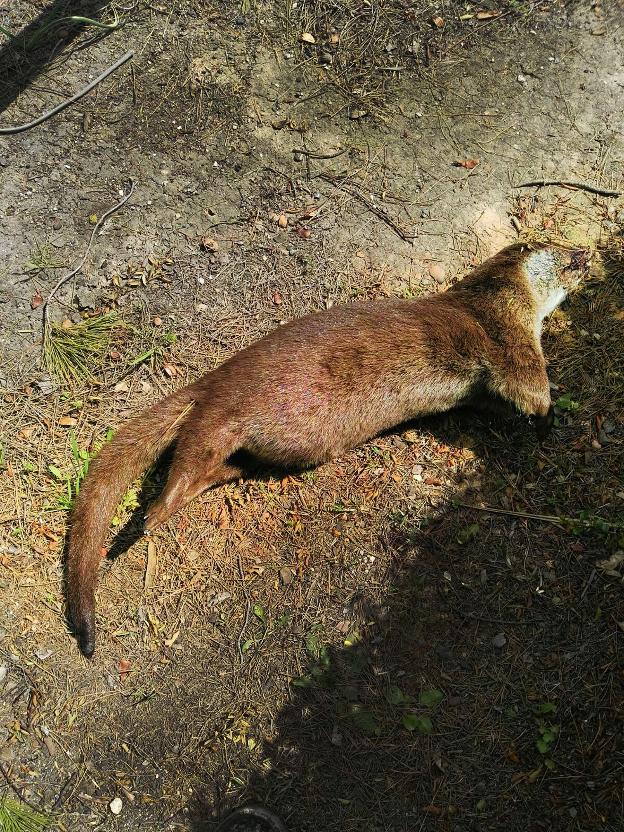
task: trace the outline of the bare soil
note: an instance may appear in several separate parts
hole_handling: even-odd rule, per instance
[[[116,10],[125,24],[111,33],[56,28],[33,53],[20,41],[0,40],[1,126],[23,123],[70,95],[132,47],[135,58],[80,102],[36,128],[0,141],[0,794],[18,795],[49,813],[64,830],[210,830],[228,809],[254,798],[278,812],[293,832],[317,830],[620,830],[624,826],[622,723],[624,700],[623,271],[596,256],[593,277],[549,322],[544,338],[560,425],[541,448],[523,419],[485,421],[468,412],[409,426],[305,475],[266,474],[206,494],[159,532],[150,549],[140,535],[140,498],[133,492],[119,511],[99,591],[99,645],[94,661],[82,660],[65,621],[62,559],[67,516],[57,471],[76,477],[71,442],[89,453],[109,428],[290,317],[352,298],[437,292],[520,233],[597,247],[623,233],[624,201],[563,187],[515,188],[530,179],[570,180],[624,190],[624,9],[616,2],[568,7],[554,3],[471,6],[301,2],[290,7],[193,0],[115,8],[115,4],[0,0],[0,27],[32,36],[45,14],[80,13],[110,22]],[[57,322],[116,310],[127,325],[115,331],[92,385],[68,389],[49,376],[41,360],[41,301],[84,252],[94,220],[115,204],[131,180],[135,194],[97,235],[82,273],[59,291],[50,309]],[[142,500],[159,488],[162,471],[149,476]],[[118,817],[108,807],[117,796],[123,803]]]

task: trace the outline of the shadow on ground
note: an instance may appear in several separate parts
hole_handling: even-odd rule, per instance
[[[487,488],[459,487],[455,503],[507,505],[498,516],[452,506],[423,516],[404,511],[388,516],[376,548],[387,554],[383,566],[372,563],[368,578],[343,608],[339,642],[320,626],[303,632],[309,661],[300,676],[291,679],[291,700],[274,715],[272,737],[265,745],[262,761],[223,765],[222,774],[195,795],[192,810],[194,832],[213,830],[216,816],[249,799],[258,800],[281,815],[291,830],[540,829],[618,829],[622,820],[619,722],[623,680],[617,657],[621,644],[621,590],[594,565],[622,545],[617,501],[600,514],[615,524],[610,528],[590,519],[584,527],[522,517],[537,489],[550,514],[582,516],[583,506],[598,505],[597,495],[618,481],[614,456],[604,456],[602,476],[585,452],[587,492],[576,492],[570,482],[582,464],[565,418],[543,449],[538,449],[528,429],[517,423],[496,424],[475,438],[486,465]],[[436,440],[456,447],[476,432],[469,414],[453,418],[449,430],[432,429]],[[581,327],[601,304],[591,290],[571,308]],[[585,380],[596,358],[589,353],[576,366]],[[604,390],[603,408],[608,409],[610,391]]]
[[[10,106],[45,70],[52,60],[61,55],[85,29],[85,23],[63,21],[59,19],[71,16],[79,16],[97,19],[100,12],[108,4],[107,0],[56,0],[45,7],[41,13],[19,32],[0,49],[0,113]]]

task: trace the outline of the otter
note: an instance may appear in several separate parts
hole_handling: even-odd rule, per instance
[[[514,244],[500,251],[446,291],[417,299],[385,299],[341,305],[288,322],[239,352],[212,371],[131,419],[103,446],[90,467],[74,507],[69,537],[67,572],[69,614],[83,654],[89,658],[95,650],[95,592],[100,555],[114,510],[130,483],[175,442],[165,489],[145,515],[145,533],[151,532],[206,489],[243,476],[235,455],[242,450],[263,463],[300,468],[324,463],[353,446],[406,421],[465,405],[499,410],[501,402],[534,419],[538,439],[544,440],[554,423],[550,389],[541,342],[542,322],[580,281],[585,263],[584,253],[539,245]]]

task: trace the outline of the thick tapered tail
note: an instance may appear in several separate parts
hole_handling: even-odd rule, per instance
[[[67,591],[70,617],[75,629],[80,648],[84,655],[90,657],[95,650],[95,592],[101,550],[105,542],[111,518],[115,509],[132,481],[156,460],[175,438],[193,407],[195,389],[192,385],[171,395],[153,407],[143,412],[123,426],[109,443],[104,445],[93,462],[83,483],[73,511],[69,541],[67,564]]]

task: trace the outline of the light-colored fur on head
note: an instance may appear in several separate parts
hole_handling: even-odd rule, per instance
[[[570,292],[575,290],[580,284],[588,268],[586,252],[549,247],[535,250],[526,258],[525,265],[527,277],[536,302],[536,313],[535,330],[539,338],[544,318],[548,316],[560,305]]]

